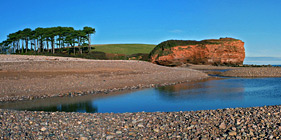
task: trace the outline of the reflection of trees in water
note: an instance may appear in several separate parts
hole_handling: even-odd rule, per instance
[[[98,111],[97,107],[93,105],[92,106],[92,102],[81,102],[83,103],[66,104],[62,104],[55,106],[39,107],[32,108],[27,110],[32,111],[46,111],[53,112],[57,111],[68,112],[83,112],[94,113]]]

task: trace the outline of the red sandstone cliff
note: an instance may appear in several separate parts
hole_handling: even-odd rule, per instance
[[[229,65],[233,64],[238,65],[244,64],[243,63],[245,56],[244,42],[240,40],[235,39],[231,38],[222,38],[218,39],[214,39],[198,41],[184,41],[172,40],[163,42],[156,46],[150,54],[150,61],[161,65],[178,66],[184,64],[200,64],[223,65]]]

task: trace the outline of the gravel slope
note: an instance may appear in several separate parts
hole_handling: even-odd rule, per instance
[[[183,68],[172,68],[156,65],[148,62],[138,61],[129,61],[121,60],[117,61],[109,60],[93,60],[59,57],[35,56],[9,55],[0,55],[0,101],[6,101],[29,100],[37,98],[43,98],[59,96],[77,96],[85,94],[94,94],[100,92],[107,92],[119,90],[152,87],[159,85],[165,85],[189,81],[199,80],[208,77],[207,75],[199,71]]]

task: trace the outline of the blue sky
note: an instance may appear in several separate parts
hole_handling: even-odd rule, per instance
[[[192,40],[198,40],[225,37],[232,37],[240,39],[245,42],[246,56],[268,56],[281,57],[281,0],[78,0],[15,0],[0,0],[0,41],[5,40],[8,34],[26,28],[34,29],[38,27],[69,26],[73,27],[77,29],[81,29],[85,26],[90,26],[96,28],[96,33],[93,37],[93,44],[124,43],[142,43],[157,44],[163,41],[171,39]]]

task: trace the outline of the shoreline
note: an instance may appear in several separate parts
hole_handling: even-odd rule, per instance
[[[129,86],[131,87],[126,86],[122,88],[105,89],[93,91],[82,92],[78,92],[60,93],[55,95],[47,96],[49,95],[35,96],[20,96],[6,97],[0,98],[0,104],[3,103],[15,102],[22,101],[27,101],[41,99],[53,98],[62,97],[74,97],[90,95],[110,94],[110,93],[126,91],[130,92],[132,91],[144,89],[151,88],[155,88],[163,86],[167,86],[179,84],[185,83],[192,82],[200,81],[208,78],[209,77],[195,80],[180,81],[171,83],[155,84],[144,85],[140,84],[135,86]]]
[[[142,61],[108,60],[93,60],[77,58],[38,56],[9,55],[9,56],[0,55],[0,90],[0,102],[10,102],[39,99],[55,97],[76,96],[102,94],[106,94],[110,92],[139,89],[178,84],[185,82],[201,80],[210,77],[206,74],[196,70],[181,68],[171,68],[157,65],[147,62]]]

